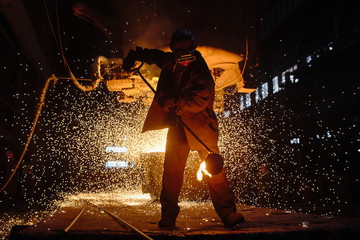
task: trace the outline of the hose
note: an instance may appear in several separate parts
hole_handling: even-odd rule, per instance
[[[0,192],[1,193],[6,187],[12,179],[13,178],[21,163],[29,145],[31,141],[32,136],[33,136],[38,119],[43,106],[44,105],[46,93],[49,86],[50,81],[53,80],[55,85],[57,80],[57,79],[54,74],[46,80],[44,87],[42,90],[42,91],[39,102],[37,106],[37,109],[34,121],[33,122],[32,128],[25,145],[21,155],[12,173],[4,185],[1,187]]]

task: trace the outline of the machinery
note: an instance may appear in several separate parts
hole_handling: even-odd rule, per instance
[[[217,113],[223,111],[224,105],[224,89],[231,88],[233,92],[249,93],[254,91],[256,89],[247,86],[242,76],[239,64],[244,58],[240,55],[224,50],[207,46],[200,46],[196,48],[202,55],[207,63],[210,70],[215,81],[215,96],[214,108]],[[95,62],[93,68],[95,73],[106,80],[106,84],[109,91],[115,91],[119,92],[118,99],[121,102],[130,103],[140,99],[147,105],[150,105],[154,95],[152,91],[142,80],[139,75],[127,73],[121,70],[122,59],[116,58],[108,59],[100,55]],[[149,65],[145,64],[142,68],[141,72],[148,80],[155,90],[157,85],[160,69],[154,65]],[[170,48],[163,48],[164,51],[170,51]]]

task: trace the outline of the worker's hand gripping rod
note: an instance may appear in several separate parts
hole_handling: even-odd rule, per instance
[[[174,112],[172,112],[176,117],[182,126],[186,128],[197,140],[207,151],[209,155],[207,157],[205,161],[207,162],[207,169],[210,173],[214,174],[218,174],[222,170],[223,166],[223,159],[219,154],[215,153],[197,136],[187,125],[181,118],[181,117]],[[144,63],[143,61],[140,66],[132,70],[133,71],[138,73],[141,78],[149,87],[153,92],[155,95],[156,91],[155,90],[151,85],[145,78],[141,73],[140,70]],[[212,166],[208,166],[208,164],[210,160]]]

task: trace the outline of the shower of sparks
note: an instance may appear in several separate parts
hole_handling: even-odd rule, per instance
[[[122,187],[130,187],[140,184],[142,176],[141,171],[141,158],[147,153],[157,151],[165,146],[166,130],[150,132],[141,135],[141,127],[148,109],[139,102],[127,104],[117,102],[116,95],[108,92],[104,88],[91,92],[88,96],[82,93],[74,93],[73,87],[67,83],[59,83],[49,95],[49,102],[43,116],[44,120],[38,130],[44,132],[45,138],[38,137],[33,141],[39,144],[40,149],[45,148],[51,152],[36,152],[37,159],[41,159],[43,164],[39,164],[38,174],[45,177],[51,171],[58,176],[58,180],[53,181],[51,188],[74,191],[88,191],[101,189],[106,190]],[[129,163],[127,168],[106,168],[106,161],[121,161]],[[126,150],[121,152],[111,151],[106,151],[107,147],[118,147]],[[59,168],[63,170],[58,172]]]
[[[46,206],[53,209],[59,206],[58,199],[65,195],[88,194],[88,196],[124,189],[137,189],[146,182],[146,172],[150,169],[146,161],[148,154],[164,151],[167,130],[140,133],[148,108],[141,100],[130,103],[119,103],[116,92],[109,92],[104,85],[89,93],[84,94],[73,86],[71,82],[62,80],[48,91],[45,104],[29,151],[20,171],[21,193],[29,209]],[[312,136],[300,127],[291,125],[300,116],[288,105],[284,105],[284,99],[277,100],[276,96],[262,99],[259,103],[242,110],[238,94],[225,98],[226,110],[217,114],[219,123],[220,133],[219,145],[220,153],[225,159],[225,169],[238,203],[305,212],[324,212],[328,215],[337,215],[347,203],[346,195],[342,194],[342,188],[348,180],[345,176],[350,172],[346,147],[344,152],[339,151],[347,141],[345,137],[349,133],[358,131],[358,125],[347,125],[349,120],[342,118],[343,125],[337,129],[329,127],[326,121],[321,119],[316,120],[316,130],[320,134]],[[196,172],[200,162],[194,157],[189,157],[185,175],[182,199],[207,199],[206,187],[196,180]],[[23,100],[21,113],[14,118],[12,127],[19,126],[24,136],[21,140],[23,145],[32,122],[28,112],[31,108],[27,99],[31,99],[30,93],[15,93],[14,98]],[[318,115],[322,114],[316,102],[310,97],[303,102],[315,109]],[[8,217],[5,228],[26,221]],[[162,167],[161,163],[152,168],[157,176],[161,179]],[[29,213],[29,224],[36,222],[38,213]],[[324,166],[321,151],[329,157],[330,163]],[[106,151],[107,147],[125,149],[126,152]],[[122,167],[106,167],[110,160],[118,164],[113,165]],[[307,209],[298,209],[299,205],[307,205]],[[290,142],[293,137],[298,138],[294,140],[295,145]],[[133,199],[129,199],[134,204],[138,203]],[[325,190],[324,185],[332,186]],[[301,153],[303,158],[296,157]],[[190,168],[195,165],[196,171]],[[155,189],[160,186],[151,186]]]
[[[90,93],[84,94],[67,81],[59,81],[47,94],[46,103],[40,118],[35,135],[32,140],[33,146],[28,158],[24,160],[22,184],[24,197],[30,206],[45,206],[55,198],[56,194],[84,192],[109,191],[121,188],[131,189],[144,185],[146,172],[148,167],[143,160],[148,153],[163,151],[165,144],[167,130],[140,133],[148,108],[140,100],[133,103],[119,103],[115,92],[108,92],[104,84]],[[309,201],[309,212],[328,205],[346,204],[337,193],[338,189],[334,188],[319,198],[321,179],[327,178],[336,185],[343,185],[343,179],[336,180],[333,169],[311,169],[309,163],[303,166],[298,163],[295,146],[290,144],[283,136],[301,136],[301,130],[293,130],[286,125],[297,115],[291,109],[277,102],[276,98],[262,100],[262,105],[256,105],[250,110],[246,109],[239,111],[239,97],[226,99],[227,112],[218,113],[220,132],[219,146],[221,154],[224,158],[227,175],[234,189],[238,202],[247,204],[294,210],[293,206],[300,202]],[[106,161],[120,161],[129,163],[126,168],[106,168]],[[106,151],[106,147],[115,147],[126,148],[126,152],[116,152]],[[299,145],[310,144],[316,140],[304,136]],[[161,163],[158,168],[156,175],[162,175]],[[196,183],[184,179],[184,185]],[[308,171],[314,171],[316,178],[311,177]],[[314,156],[306,155],[310,164]],[[30,108],[25,101],[23,110]],[[320,121],[319,124],[326,130],[326,126]],[[328,214],[338,214],[336,209]],[[344,171],[349,171],[348,167],[345,163]],[[28,130],[24,127],[24,135]],[[318,201],[312,201],[315,197]]]

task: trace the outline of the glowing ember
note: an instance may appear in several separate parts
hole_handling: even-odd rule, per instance
[[[199,169],[197,173],[197,179],[198,181],[202,181],[204,173],[207,176],[212,177],[212,176],[206,169],[206,164],[204,160],[201,164]]]

